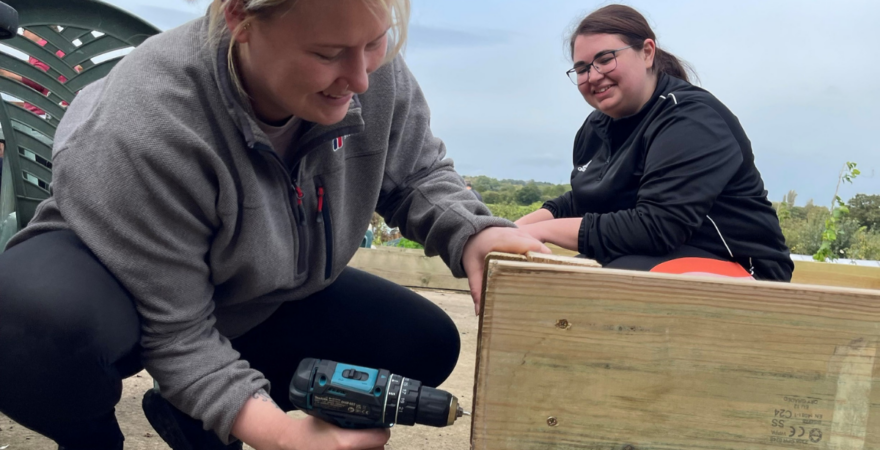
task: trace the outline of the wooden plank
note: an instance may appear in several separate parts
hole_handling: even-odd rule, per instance
[[[544,244],[549,248],[550,248],[553,254],[563,256],[570,256],[572,257],[577,255],[579,253],[576,251],[574,251],[563,248],[551,243]]]
[[[472,439],[472,447],[478,450],[587,449],[619,450],[880,449],[880,372],[875,358],[880,335],[880,292],[874,291],[777,283],[682,276],[495,260],[490,261],[479,340]]]
[[[406,287],[469,291],[468,280],[455,278],[440,257],[426,257],[422,250],[387,247],[381,247],[374,249],[360,248],[348,265],[384,278]],[[527,256],[498,253],[491,254],[495,259],[504,258],[524,261],[541,262],[589,267],[601,267],[593,260],[530,252]]]
[[[871,267],[846,264],[838,264],[804,261],[796,261],[792,282],[807,284],[861,288],[868,289],[880,289],[880,267]]]
[[[469,291],[467,279],[458,279],[453,276],[450,270],[439,257],[426,257],[423,250],[387,247],[373,249],[359,248],[353,259],[349,262],[348,266],[360,269],[389,280],[403,286],[421,288],[443,289],[463,291]]]
[[[860,288],[867,289],[880,289],[880,268],[845,264],[824,263],[808,261],[795,261],[795,268],[792,279],[793,283]],[[577,252],[562,248],[552,244],[546,244],[555,255],[566,256],[575,256]]]
[[[600,268],[602,266],[594,260],[582,258],[577,258],[552,254],[546,254],[535,252],[529,252],[525,255],[521,255],[497,252],[493,252],[487,255],[487,261],[497,260],[518,261],[527,262],[544,263],[582,267]]]
[[[421,250],[385,247],[374,249],[360,248],[349,265],[383,277],[405,286],[412,287],[468,291],[468,285],[466,279],[455,279],[440,257],[427,258]],[[849,265],[799,261],[795,261],[796,266],[792,282],[805,284],[875,289],[880,289],[880,268]],[[594,260],[571,258],[576,253],[551,246],[554,255],[532,254],[531,260],[593,266],[599,266]]]

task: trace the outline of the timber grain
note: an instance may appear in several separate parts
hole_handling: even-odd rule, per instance
[[[880,291],[631,272],[510,260],[489,260],[478,346],[471,446],[476,450],[589,449],[615,450],[880,449],[880,391],[876,356],[880,333]]]

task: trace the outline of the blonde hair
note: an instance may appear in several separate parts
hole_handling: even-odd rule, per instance
[[[254,21],[267,19],[277,15],[287,13],[294,7],[298,0],[213,0],[209,10],[210,43],[217,45],[227,37],[238,34]],[[390,18],[391,24],[391,33],[390,38],[392,45],[386,56],[384,63],[391,62],[402,50],[406,41],[410,11],[410,0],[364,0],[377,17],[384,15]],[[230,33],[225,21],[224,10],[228,1],[239,1],[247,15],[245,19]],[[243,97],[247,97],[234,63],[235,59],[234,55],[236,44],[236,39],[229,39],[227,67],[231,78],[236,87]]]

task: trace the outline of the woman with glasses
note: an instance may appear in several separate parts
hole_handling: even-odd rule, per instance
[[[575,137],[571,181],[572,191],[545,203],[542,208],[516,221],[518,225],[538,239],[571,249],[608,267],[676,273],[708,273],[737,277],[789,281],[794,269],[775,212],[768,200],[748,139],[737,118],[712,94],[690,83],[687,69],[676,57],[658,47],[654,33],[641,14],[628,6],[608,5],[584,17],[569,40],[573,66],[567,73],[589,105],[594,108]]]
[[[434,387],[452,372],[460,351],[458,330],[443,310],[411,290],[348,267],[375,210],[407,237],[423,243],[428,254],[439,254],[457,277],[467,276],[478,294],[485,255],[494,250],[521,252],[550,250],[508,221],[496,217],[468,191],[429,125],[429,111],[419,87],[399,53],[406,33],[410,0],[213,0],[208,15],[151,38],[127,55],[107,77],[82,90],[59,124],[55,142],[53,192],[0,257],[0,412],[50,438],[67,450],[123,449],[123,438],[113,410],[122,393],[122,379],[146,368],[161,387],[146,394],[143,403],[148,420],[174,450],[242,448],[241,440],[258,449],[370,450],[384,448],[390,430],[344,430],[312,417],[294,420],[283,412],[293,408],[286,392],[299,361],[311,357],[391,370]]]

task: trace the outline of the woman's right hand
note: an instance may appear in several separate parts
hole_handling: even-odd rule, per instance
[[[232,434],[257,450],[382,450],[390,437],[390,429],[353,430],[341,428],[309,415],[302,419],[295,419],[288,416],[278,407],[264,391],[260,391],[247,401],[240,411],[233,425]]]
[[[514,222],[518,227],[522,227],[522,226],[554,219],[553,213],[546,209],[541,208],[521,218]]]
[[[291,439],[282,446],[286,450],[383,450],[390,437],[390,429],[385,428],[381,429],[355,430],[341,428],[311,416],[301,419],[295,420],[286,434]]]

